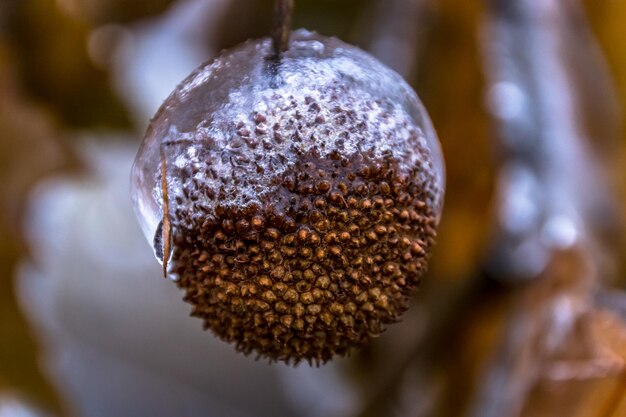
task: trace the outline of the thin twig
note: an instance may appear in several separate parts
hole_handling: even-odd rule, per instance
[[[276,57],[280,57],[280,55],[288,49],[290,30],[291,32],[291,23],[294,6],[294,0],[276,0],[275,7],[275,17],[273,33],[273,46]]]
[[[163,202],[162,236],[163,252],[163,271],[164,277],[167,277],[168,261],[170,256],[171,246],[170,242],[171,236],[171,226],[169,216],[169,200],[167,184],[167,175],[165,153],[163,144],[160,145],[161,173],[161,186]]]

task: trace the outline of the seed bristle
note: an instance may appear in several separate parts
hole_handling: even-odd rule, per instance
[[[209,222],[201,221],[192,210],[181,210],[174,229],[183,243],[176,246],[172,259],[178,285],[186,291],[186,299],[195,305],[192,315],[203,319],[204,325],[224,340],[235,343],[237,349],[247,354],[253,351],[270,358],[294,363],[303,359],[322,364],[336,354],[345,356],[351,347],[361,345],[381,334],[387,325],[393,323],[407,307],[409,296],[426,268],[426,252],[435,240],[434,229],[427,227],[435,215],[419,203],[426,197],[421,183],[391,177],[391,186],[371,188],[377,191],[363,195],[358,189],[364,172],[362,164],[379,165],[382,169],[370,171],[369,181],[375,183],[387,178],[381,172],[400,171],[395,161],[357,162],[358,157],[329,169],[327,161],[306,158],[308,170],[298,172],[313,175],[321,168],[341,179],[328,185],[343,194],[343,199],[352,203],[355,213],[333,210],[334,205],[343,203],[330,199],[321,205],[318,192],[285,192],[289,199],[295,198],[299,207],[305,200],[310,210],[302,212],[298,225],[286,215],[274,214],[270,209],[251,212],[244,207],[229,211],[226,218]],[[416,168],[407,177],[416,179],[425,174]],[[367,229],[354,223],[354,218],[367,219]],[[402,204],[395,200],[400,195],[413,196]],[[383,199],[383,194],[390,196],[390,204],[375,204]],[[204,194],[204,189],[188,190],[192,194]],[[347,288],[345,276],[353,283]],[[263,227],[268,224],[281,224],[276,227]],[[251,230],[259,233],[251,239]],[[225,247],[223,236],[229,236]],[[353,175],[353,182],[344,180]]]

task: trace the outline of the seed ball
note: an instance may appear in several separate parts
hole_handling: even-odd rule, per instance
[[[341,41],[302,30],[292,33],[288,50],[276,60],[270,39],[251,41],[227,51],[195,71],[177,87],[153,118],[136,159],[132,174],[134,203],[138,218],[156,253],[193,308],[191,314],[203,320],[205,327],[246,354],[254,352],[274,360],[322,363],[380,335],[388,324],[398,321],[427,266],[442,205],[444,182],[443,165],[439,145],[428,117],[416,95],[400,76],[366,53]]]

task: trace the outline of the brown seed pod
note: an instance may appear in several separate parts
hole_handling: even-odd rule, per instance
[[[207,328],[245,353],[255,352],[275,360],[325,362],[335,354],[344,355],[353,347],[367,343],[399,318],[427,265],[428,253],[433,244],[443,196],[443,166],[438,143],[427,115],[414,93],[399,76],[363,51],[334,39],[303,31],[293,32],[288,48],[276,62],[270,39],[248,42],[224,53],[197,70],[178,86],[153,119],[133,167],[134,201],[140,222],[150,239],[154,238],[155,251],[193,308],[192,315],[201,318]]]

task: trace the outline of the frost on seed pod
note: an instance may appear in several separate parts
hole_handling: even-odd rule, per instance
[[[179,85],[153,118],[133,168],[133,197],[139,220],[161,261],[193,307],[192,313],[219,337],[235,344],[238,350],[289,362],[324,362],[380,335],[388,324],[397,322],[427,265],[442,205],[444,176],[439,145],[427,115],[416,96],[401,77],[364,52],[341,41],[300,30],[292,34],[288,50],[276,62],[270,39],[251,41],[226,52],[198,69]]]

